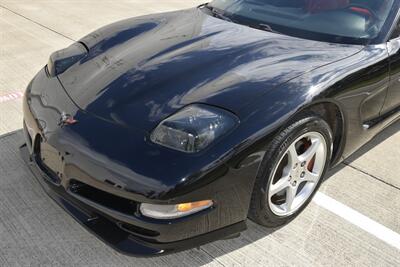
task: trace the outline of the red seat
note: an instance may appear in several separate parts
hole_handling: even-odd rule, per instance
[[[315,13],[330,10],[340,9],[344,8],[349,5],[350,0],[306,0],[306,10],[311,13]]]

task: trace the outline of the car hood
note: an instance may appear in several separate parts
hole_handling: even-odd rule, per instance
[[[186,105],[193,103],[203,103],[219,106],[237,113],[244,106],[255,100],[269,90],[281,90],[277,86],[314,69],[350,56],[360,51],[362,47],[356,46],[326,43],[302,39],[263,31],[215,18],[197,8],[188,10],[166,13],[131,19],[112,24],[92,33],[80,40],[90,50],[81,60],[58,77],[69,95],[80,108],[112,122],[146,131],[150,131],[162,120]]]

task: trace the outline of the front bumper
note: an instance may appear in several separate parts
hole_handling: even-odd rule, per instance
[[[119,221],[104,214],[90,206],[72,197],[63,187],[55,185],[44,178],[46,174],[42,172],[34,160],[30,157],[28,148],[25,144],[20,147],[20,151],[23,159],[41,185],[48,195],[90,232],[94,234],[100,239],[121,253],[133,256],[155,256],[179,251],[199,246],[212,241],[228,237],[240,232],[246,229],[246,225],[244,221],[232,225],[212,232],[189,239],[167,243],[157,243],[139,238],[118,226],[120,222]]]
[[[69,98],[56,78],[49,78],[42,70],[29,85],[23,101],[24,117],[24,128],[26,143],[21,149],[24,160],[47,192],[51,197],[90,231],[117,250],[130,255],[151,256],[196,247],[209,242],[234,235],[244,230],[254,180],[262,156],[251,156],[232,160],[232,164],[223,164],[208,171],[194,173],[190,168],[199,169],[195,164],[202,160],[185,159],[178,153],[157,150],[146,141],[141,134],[127,130],[79,110]],[[197,201],[211,198],[217,204],[209,209],[183,218],[170,220],[157,220],[144,217],[138,212],[139,203],[174,204]],[[60,126],[59,121],[62,111],[73,115],[79,121],[75,126]],[[182,177],[182,171],[188,171],[186,182],[195,179],[195,183],[184,185],[171,182],[178,177]],[[172,165],[173,162],[183,163],[181,168]],[[162,190],[173,191],[173,194],[165,194]],[[196,162],[189,166],[184,160]],[[159,173],[163,175],[163,179],[154,177]]]

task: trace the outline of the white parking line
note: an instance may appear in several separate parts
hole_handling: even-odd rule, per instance
[[[13,100],[18,99],[23,97],[23,92],[21,91],[18,91],[4,95],[0,95],[0,103],[1,103]]]
[[[360,213],[352,209],[341,203],[322,193],[317,192],[313,200],[316,204],[343,218],[344,219],[376,237],[390,245],[400,250],[400,235],[392,230],[382,225]]]

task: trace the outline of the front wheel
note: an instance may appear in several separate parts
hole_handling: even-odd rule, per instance
[[[308,204],[319,187],[331,159],[332,132],[329,126],[323,119],[316,115],[312,114],[308,114],[299,117],[296,121],[287,127],[274,138],[268,148],[254,186],[249,214],[250,218],[259,224],[270,227],[276,227],[285,224],[297,216]]]

